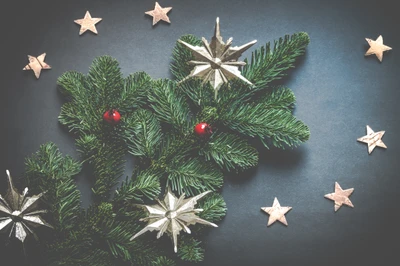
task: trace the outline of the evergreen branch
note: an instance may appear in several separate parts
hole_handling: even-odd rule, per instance
[[[231,109],[230,112],[226,113],[223,119],[225,125],[238,132],[251,137],[259,137],[265,146],[268,147],[265,138],[271,138],[273,145],[280,148],[284,148],[286,146],[292,147],[308,140],[310,133],[308,127],[302,122],[293,116],[290,111],[278,109],[267,109],[263,103],[253,105],[249,104],[237,106]]]
[[[126,148],[124,143],[113,142],[103,143],[103,144],[97,151],[92,160],[93,172],[96,179],[94,186],[92,190],[94,194],[95,198],[98,202],[105,201],[109,200],[111,188],[117,184],[117,180],[121,177],[124,171],[124,162],[123,158],[126,152]]]
[[[57,146],[50,142],[40,146],[39,150],[25,161],[26,167],[26,177],[31,190],[38,192],[41,191],[47,191],[44,197],[49,204],[53,218],[53,225],[57,233],[70,230],[75,227],[82,213],[80,206],[80,193],[72,177],[79,173],[81,169],[81,164],[68,156],[63,157]]]
[[[164,256],[159,256],[161,257],[156,258],[153,262],[151,266],[176,266],[175,262],[173,260],[169,259],[168,258]]]
[[[128,182],[128,178],[124,183],[123,182],[116,192],[114,197],[114,201],[124,201],[129,202],[134,201],[139,202],[143,202],[143,197],[150,199],[155,199],[160,194],[161,190],[159,179],[159,173],[158,173],[151,169],[146,169],[148,170],[142,171],[134,180],[133,176]]]
[[[213,193],[208,195],[201,201],[197,205],[199,209],[203,209],[204,210],[197,215],[200,217],[208,221],[213,222],[217,222],[221,221],[223,217],[225,217],[227,209],[226,203],[221,195],[216,193]]]
[[[68,71],[59,77],[57,83],[61,86],[60,91],[66,96],[70,97],[74,100],[79,100],[83,98],[87,98],[86,94],[85,83],[85,76],[81,73],[74,71]]]
[[[146,110],[139,110],[131,116],[126,120],[126,137],[125,137],[128,149],[128,152],[135,156],[150,158],[154,158],[156,152],[161,141],[162,136],[161,127],[158,121],[154,115],[150,112]]]
[[[138,108],[142,106],[146,103],[146,98],[148,93],[151,89],[151,77],[144,72],[138,72],[128,76],[125,80],[123,90],[121,96],[120,102],[118,106],[120,110],[124,111],[125,113],[134,108]]]
[[[263,95],[259,101],[259,102],[264,104],[266,108],[271,109],[280,109],[289,111],[293,110],[295,103],[296,99],[294,94],[289,88],[280,86],[274,88]]]
[[[195,239],[190,237],[185,236],[181,238],[181,243],[178,250],[177,254],[179,258],[185,261],[195,262],[199,262],[203,260],[204,258],[204,250],[201,246],[200,248],[201,241]]]
[[[181,164],[173,165],[167,170],[168,173],[167,186],[170,185],[174,191],[178,191],[179,194],[185,193],[185,194],[193,196],[205,191],[209,190],[214,191],[222,186],[223,182],[223,174],[219,170],[196,159],[191,160]]]
[[[176,88],[176,83],[172,81],[164,79],[166,80],[158,80],[153,83],[153,90],[149,96],[149,100],[154,111],[156,115],[161,121],[174,126],[178,132],[185,132],[194,125],[190,120],[191,114],[187,102],[185,101],[184,94],[179,92]]]
[[[179,84],[177,88],[187,95],[188,97],[196,107],[198,107],[202,108],[206,106],[208,106],[215,105],[214,98],[214,90],[210,84],[211,83],[203,83],[201,79],[196,78],[192,78],[186,80]]]
[[[87,78],[88,88],[90,88],[93,92],[90,99],[93,99],[98,106],[102,106],[105,110],[109,109],[116,108],[119,102],[121,94],[123,90],[120,89],[124,87],[123,78],[117,60],[109,56],[103,56],[101,57],[97,57],[93,62],[89,70]]]
[[[256,165],[258,162],[258,154],[256,149],[251,146],[243,139],[235,135],[220,132],[222,133],[214,133],[211,137],[209,141],[200,151],[201,155],[205,156],[206,160],[214,160],[220,167],[225,169],[229,171],[233,170],[246,169]]]
[[[242,68],[242,75],[252,82],[259,89],[265,88],[271,82],[281,78],[286,75],[285,71],[294,67],[294,63],[297,58],[305,53],[305,49],[311,40],[306,32],[301,32],[292,35],[292,36],[287,35],[274,42],[274,49],[272,51],[269,43],[252,53],[251,62]],[[246,64],[248,62],[246,58],[245,60]]]
[[[176,44],[173,50],[172,62],[170,68],[172,73],[175,77],[176,80],[181,80],[190,74],[192,67],[188,63],[189,61],[194,59],[193,53],[180,43],[176,41]],[[200,46],[203,42],[194,35],[185,35],[181,36],[180,40],[195,46]]]

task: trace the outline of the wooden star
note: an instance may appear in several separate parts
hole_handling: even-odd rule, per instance
[[[366,52],[365,56],[368,56],[374,54],[376,55],[380,62],[382,62],[383,56],[383,52],[386,51],[391,50],[392,48],[383,44],[383,37],[380,35],[375,41],[371,39],[367,38],[366,39],[366,40],[370,46],[369,50]]]
[[[51,66],[44,62],[44,61],[46,54],[47,53],[44,53],[36,57],[29,55],[28,54],[28,58],[30,63],[23,68],[23,70],[33,70],[35,75],[37,79],[39,79],[41,72],[42,69],[51,69]]]
[[[88,10],[86,13],[83,19],[78,19],[73,21],[81,26],[79,34],[80,35],[81,35],[88,30],[92,31],[93,33],[98,34],[95,24],[96,24],[102,20],[102,18],[92,18]]]
[[[269,226],[275,222],[275,221],[279,221],[285,225],[287,226],[288,224],[285,217],[285,214],[293,208],[291,207],[281,207],[276,197],[274,199],[273,206],[271,207],[263,207],[261,208],[262,210],[270,215],[269,218],[267,226]]]
[[[350,200],[349,197],[353,192],[354,190],[354,188],[352,188],[344,190],[341,187],[336,181],[335,183],[335,191],[334,193],[326,194],[324,197],[334,201],[335,205],[334,206],[335,212],[344,204],[350,207],[354,207],[354,206]]]
[[[366,126],[367,130],[367,135],[364,136],[357,139],[357,141],[365,143],[369,144],[368,145],[368,152],[370,155],[376,146],[387,149],[387,147],[383,142],[381,139],[385,133],[385,131],[374,132],[368,125]]]
[[[173,8],[171,7],[162,8],[158,3],[159,2],[155,2],[155,6],[154,10],[148,11],[144,13],[151,16],[153,16],[153,26],[159,22],[161,20],[165,21],[169,23],[170,23],[169,16],[168,18],[167,13]]]

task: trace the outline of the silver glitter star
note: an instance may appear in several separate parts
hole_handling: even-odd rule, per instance
[[[36,210],[39,198],[44,194],[35,195],[31,197],[27,197],[28,188],[25,188],[22,194],[19,194],[14,187],[9,171],[7,169],[8,183],[9,187],[4,199],[0,194],[0,213],[5,213],[7,217],[0,217],[0,231],[5,230],[12,225],[9,236],[10,238],[15,230],[15,237],[23,243],[28,233],[34,234],[32,228],[40,226],[46,226],[52,228],[52,226],[46,223],[38,214],[47,212],[47,210]]]
[[[157,199],[158,204],[150,206],[144,205],[139,205],[147,210],[149,216],[139,220],[148,222],[147,226],[136,234],[130,238],[131,241],[137,237],[148,231],[159,231],[156,238],[160,238],[166,231],[171,236],[174,244],[174,251],[177,252],[177,237],[182,229],[183,230],[190,235],[191,231],[188,227],[188,225],[199,223],[213,226],[214,227],[218,227],[216,224],[209,222],[198,217],[196,214],[204,210],[202,209],[193,209],[199,199],[200,199],[212,191],[207,191],[198,195],[197,196],[185,199],[185,194],[182,194],[179,199],[168,189],[163,202]]]
[[[219,18],[216,19],[215,32],[210,43],[203,37],[202,40],[204,47],[197,46],[193,46],[183,41],[179,40],[178,41],[192,51],[195,60],[188,62],[195,66],[191,73],[184,80],[191,77],[198,77],[204,80],[204,82],[210,82],[215,90],[215,97],[216,97],[219,89],[223,83],[227,83],[231,79],[238,78],[251,85],[252,83],[242,76],[238,66],[243,66],[247,63],[238,60],[241,55],[244,52],[258,41],[255,40],[239,47],[231,47],[233,38],[229,38],[225,44],[223,41],[220,32]]]

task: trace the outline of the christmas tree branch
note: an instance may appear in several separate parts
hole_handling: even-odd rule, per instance
[[[252,55],[250,63],[243,67],[242,74],[256,86],[254,87],[261,89],[266,88],[269,83],[273,81],[281,78],[286,75],[287,70],[294,67],[294,63],[297,58],[305,53],[305,49],[311,40],[306,32],[301,32],[292,35],[292,36],[287,35],[274,42],[274,46],[272,51],[270,43],[267,43],[265,47],[262,47],[255,51]],[[244,62],[248,63],[247,58]]]
[[[200,150],[200,154],[204,156],[206,160],[212,160],[216,162],[220,167],[229,171],[233,170],[246,169],[256,165],[258,162],[258,153],[256,149],[251,146],[243,139],[235,135],[220,132],[222,133],[216,133],[212,135],[209,142]]]

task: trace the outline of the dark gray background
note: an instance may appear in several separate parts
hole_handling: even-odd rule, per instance
[[[76,1],[47,1],[20,1],[2,7],[1,26],[1,76],[0,80],[2,125],[0,172],[1,193],[5,191],[5,169],[9,169],[16,178],[23,173],[24,158],[37,150],[40,144],[50,141],[56,142],[62,152],[78,158],[73,137],[56,121],[63,101],[57,89],[56,80],[64,71],[75,70],[86,73],[94,57],[109,54],[118,60],[125,76],[136,71],[145,71],[155,78],[170,77],[169,66],[173,45],[181,35],[190,33],[211,39],[216,16],[220,16],[222,35],[226,39],[232,36],[234,45],[241,45],[254,39],[259,40],[242,58],[248,57],[253,50],[284,35],[302,31],[310,33],[311,41],[304,58],[284,82],[295,92],[297,99],[296,116],[310,126],[311,138],[307,143],[294,150],[270,150],[263,153],[258,168],[238,175],[226,177],[223,192],[229,211],[217,229],[209,230],[204,237],[205,261],[199,265],[347,265],[397,265],[398,237],[398,206],[400,145],[396,139],[400,129],[398,117],[400,41],[398,11],[394,1],[360,1],[338,0],[334,1],[232,0],[213,1],[209,0],[160,0],[161,7],[172,6],[170,14],[171,25],[161,22],[152,28],[152,18],[143,13],[154,8],[154,1],[112,1],[98,0]],[[332,201],[324,199],[324,195],[333,191],[336,180],[344,189],[354,187],[356,192],[350,197],[356,208],[343,207],[335,214]],[[268,215],[260,211],[261,206],[271,206],[275,195],[283,206],[294,207],[287,215],[288,227],[276,223],[267,229]],[[374,131],[387,130],[383,140],[389,149],[376,148],[370,156],[367,152],[367,145],[355,141],[359,137],[365,135],[367,123]],[[368,47],[364,37],[376,39],[380,34],[393,50],[385,53],[381,64],[375,56],[363,57]],[[47,52],[46,62],[52,66],[52,70],[44,70],[38,81],[31,71],[21,71],[28,62],[27,55],[36,55]],[[84,16],[86,10],[90,11],[93,17],[102,17],[103,21],[97,24],[98,36],[88,32],[79,37],[79,26],[72,21]],[[81,175],[76,179],[83,194],[82,205],[86,207],[90,201],[90,190],[87,176]],[[127,175],[131,169],[131,163],[127,168]],[[392,264],[387,259],[396,259]]]

